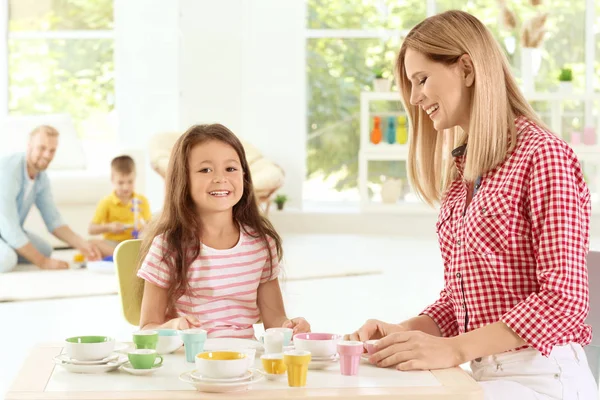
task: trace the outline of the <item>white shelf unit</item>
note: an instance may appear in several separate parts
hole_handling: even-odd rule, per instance
[[[396,92],[362,92],[360,99],[360,140],[358,182],[361,210],[369,212],[386,212],[427,213],[436,212],[426,205],[416,201],[405,201],[394,204],[386,204],[369,201],[368,189],[368,173],[369,161],[407,161],[408,155],[408,144],[390,144],[382,140],[378,145],[370,142],[371,117],[375,115],[403,115],[400,94]],[[567,101],[580,101],[591,104],[596,101],[600,102],[600,93],[589,94],[581,93],[533,93],[527,96],[529,102],[549,102],[551,106],[551,118],[550,129],[559,136],[563,137],[562,131],[563,103]],[[596,143],[592,145],[571,145],[581,162],[585,164],[595,164],[596,172],[594,185],[596,190],[592,199],[597,205],[599,201],[600,185],[600,114],[594,122],[591,113],[585,117],[587,124],[592,123],[596,130]],[[371,103],[377,101],[390,101],[398,103],[399,108],[396,113],[387,111],[379,113],[371,111]],[[385,127],[382,120],[382,131],[385,132]],[[586,104],[586,109],[591,109],[590,105]],[[407,179],[405,185],[410,186]],[[595,215],[600,210],[594,210]],[[600,108],[600,103],[596,106]]]

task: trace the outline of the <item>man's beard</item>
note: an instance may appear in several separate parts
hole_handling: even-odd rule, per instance
[[[38,160],[34,165],[35,168],[39,171],[43,171],[47,169],[50,163],[42,160]]]

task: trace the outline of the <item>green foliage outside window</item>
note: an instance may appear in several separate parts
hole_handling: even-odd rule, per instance
[[[88,118],[110,112],[114,106],[114,64],[113,60],[114,46],[112,38],[40,38],[18,37],[19,33],[31,31],[111,30],[113,26],[113,9],[112,0],[55,0],[42,2],[30,0],[11,0],[9,4],[9,30],[17,36],[9,40],[9,114],[14,115],[24,115],[66,113],[70,114],[80,135],[85,136],[83,125]]]
[[[343,190],[356,187],[358,170],[360,91],[371,90],[375,69],[384,66],[383,76],[391,79],[396,56],[401,44],[401,32],[406,32],[426,17],[426,2],[422,0],[376,0],[362,1],[308,0],[307,5],[307,29],[331,29],[398,30],[399,36],[385,39],[335,38],[307,38],[308,141],[307,150],[307,178],[336,176],[335,190]],[[563,65],[569,65],[573,71],[575,91],[585,88],[585,0],[544,0],[540,8],[549,13],[546,38],[541,46],[543,58],[536,80],[537,92],[554,91],[558,85],[557,77]],[[509,30],[500,26],[500,14],[497,0],[437,0],[437,13],[452,9],[461,9],[475,15],[488,26],[500,44],[513,68],[515,75],[520,79],[520,24],[536,12],[528,0],[512,0],[507,2],[520,20],[516,30]],[[369,181],[378,182],[381,175],[406,176],[405,163],[372,163],[369,169]],[[402,108],[398,102],[375,103],[377,112],[397,111]],[[565,104],[565,112],[577,113],[583,110],[581,103]],[[539,103],[535,110],[549,116],[549,103]],[[572,127],[579,119],[574,117],[565,124]]]

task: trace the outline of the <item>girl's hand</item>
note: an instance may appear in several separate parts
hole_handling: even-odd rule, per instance
[[[404,331],[405,329],[402,325],[386,323],[382,321],[374,319],[369,319],[356,331],[350,334],[344,335],[344,340],[363,341],[380,339],[393,333]]]
[[[380,367],[396,366],[397,370],[423,370],[438,369],[454,367],[462,363],[460,352],[452,338],[436,337],[420,331],[407,331],[401,332],[393,333],[380,339],[375,346],[376,352],[369,358],[370,362]]]
[[[309,323],[305,319],[301,317],[297,317],[285,321],[281,327],[288,328],[293,328],[293,335],[300,333],[307,333],[311,332],[311,328]]]
[[[183,330],[193,328],[197,328],[201,327],[201,322],[196,318],[192,316],[184,316],[182,317],[175,318],[169,321],[165,325],[166,328],[179,330]]]

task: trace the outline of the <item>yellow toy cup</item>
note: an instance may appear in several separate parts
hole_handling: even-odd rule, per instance
[[[285,373],[287,369],[283,359],[283,354],[279,353],[280,354],[265,354],[261,356],[261,360],[264,371],[269,374],[275,374],[280,375]]]
[[[294,350],[285,352],[283,358],[285,364],[287,368],[288,384],[291,387],[301,387],[306,386],[306,381],[308,370],[308,366],[311,359],[311,353],[307,351]]]

